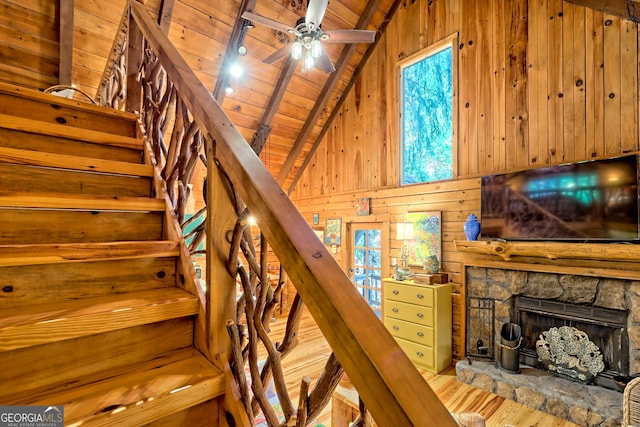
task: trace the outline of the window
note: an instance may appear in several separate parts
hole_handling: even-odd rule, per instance
[[[401,95],[401,185],[435,181],[453,178],[453,173],[454,97],[454,38],[450,38],[430,48],[415,57],[411,58],[400,67]]]

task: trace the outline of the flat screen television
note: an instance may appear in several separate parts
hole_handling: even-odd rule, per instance
[[[619,157],[524,170],[516,172],[484,176],[481,180],[481,235],[483,239],[530,240],[618,241],[639,241],[638,176],[638,154]]]

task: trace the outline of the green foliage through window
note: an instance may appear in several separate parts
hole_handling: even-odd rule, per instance
[[[453,72],[452,49],[450,46],[402,68],[401,72],[402,82],[402,184],[422,183],[453,178]]]

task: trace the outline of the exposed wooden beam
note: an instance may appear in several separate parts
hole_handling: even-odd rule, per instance
[[[73,44],[74,18],[74,0],[60,0],[60,6],[59,13],[60,17],[59,40],[59,84],[64,85],[72,85]]]
[[[229,83],[229,77],[228,70],[238,57],[238,47],[246,34],[247,26],[246,22],[241,16],[245,11],[254,9],[258,0],[243,0],[238,11],[233,29],[227,46],[222,65],[219,72],[215,87],[212,93],[214,98],[221,105],[226,94],[225,90]]]
[[[349,64],[349,60],[357,48],[357,44],[348,44],[343,50],[341,55],[336,64],[336,71],[329,77],[304,125],[282,167],[278,175],[277,180],[280,185],[283,185],[301,152],[304,147],[305,143],[322,112],[327,102],[332,95],[333,91],[340,80],[341,75]],[[380,0],[370,0],[361,15],[355,29],[366,29],[374,15],[379,5]]]
[[[576,5],[583,6],[606,13],[614,15],[637,22],[640,18],[640,0],[567,0],[567,1]]]
[[[158,17],[158,23],[161,28],[165,34],[168,34],[169,29],[175,4],[175,0],[162,0],[160,9]]]
[[[281,101],[293,76],[298,61],[294,59],[289,55],[280,75],[261,120],[261,123],[251,143],[251,145],[254,150],[259,155],[271,130],[271,123],[279,107]]]
[[[402,0],[396,0],[390,9],[378,30],[379,34],[374,43],[369,46],[355,70],[350,81],[345,88],[321,131],[315,140],[310,150],[307,154],[302,165],[296,173],[287,191],[290,194],[299,180],[321,142],[329,129],[335,118],[339,113],[341,108],[371,55],[379,42],[382,35],[401,4]]]

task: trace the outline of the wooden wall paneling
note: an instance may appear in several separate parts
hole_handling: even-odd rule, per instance
[[[640,147],[638,144],[639,131],[637,118],[638,116],[638,54],[637,31],[637,24],[627,20],[621,20],[621,27],[621,98],[621,153],[638,151]]]
[[[516,95],[515,124],[516,124],[516,140],[514,141],[516,145],[516,156],[515,163],[518,168],[523,168],[528,166],[529,136],[529,115],[528,102],[529,94],[528,90],[527,57],[526,47],[529,32],[528,21],[528,0],[516,0],[514,4],[513,18],[515,19],[516,25],[515,39],[511,41],[515,44],[515,62],[509,65],[515,67]]]
[[[487,155],[478,136],[479,94],[480,83],[483,77],[480,67],[479,36],[479,4],[472,0],[465,0],[463,8],[463,22],[466,27],[466,37],[463,38],[468,60],[465,72],[465,80],[467,80],[467,92],[466,101],[464,105],[464,111],[467,116],[466,130],[468,142],[466,146],[466,151],[459,153],[459,161],[465,162],[463,156],[466,156],[465,175],[477,173],[478,169],[479,157]]]
[[[573,143],[574,147],[572,159],[577,160],[583,160],[587,157],[586,142],[586,106],[585,81],[586,77],[585,70],[586,66],[585,59],[586,40],[585,27],[585,7],[575,7],[574,12],[573,37],[573,74],[571,84],[567,89],[573,91],[574,113],[574,122]]]
[[[470,168],[469,164],[470,160],[468,153],[470,152],[471,141],[469,133],[470,109],[471,103],[470,94],[471,81],[473,73],[472,51],[468,43],[470,39],[469,28],[467,24],[467,16],[469,9],[464,2],[470,0],[463,0],[463,5],[461,9],[462,15],[461,20],[464,24],[460,28],[459,36],[458,67],[458,122],[457,167],[454,171],[454,176],[465,176],[469,174]]]
[[[397,28],[396,23],[398,19],[393,19],[389,25],[388,30],[383,37],[384,39],[381,45],[385,47],[385,56],[390,59],[386,64],[386,85],[382,86],[385,94],[387,109],[383,112],[386,124],[385,131],[385,144],[382,148],[382,156],[386,163],[387,171],[386,176],[382,178],[382,182],[386,185],[396,186],[400,181],[400,150],[399,107],[399,73],[397,65],[397,60],[399,52],[397,44],[392,42],[390,36]]]
[[[483,172],[488,173],[506,168],[506,152],[505,147],[506,133],[506,100],[505,96],[506,86],[506,76],[505,17],[505,0],[492,0],[492,47],[491,51],[492,71],[492,135],[493,147],[491,151],[493,156],[490,168]]]
[[[505,100],[506,119],[505,124],[505,169],[513,169],[517,166],[516,159],[517,142],[516,95],[517,77],[515,69],[517,58],[517,49],[514,37],[517,31],[517,20],[516,11],[514,7],[514,2],[507,1],[504,5],[505,11],[504,17],[506,22],[505,40],[506,52],[504,60],[506,69],[505,76],[506,83]]]
[[[478,15],[476,20],[477,32],[475,44],[477,51],[478,73],[479,78],[477,88],[477,137],[478,154],[478,168],[474,172],[475,174],[492,169],[493,155],[492,132],[492,101],[493,93],[491,89],[491,48],[492,44],[491,33],[492,23],[491,6],[491,2],[477,2]]]
[[[604,128],[603,119],[604,114],[603,83],[603,71],[602,64],[604,63],[603,36],[603,14],[592,9],[586,8],[586,78],[585,82],[586,92],[586,154],[587,158],[592,158],[600,156],[604,153]]]
[[[534,141],[537,147],[531,146],[529,164],[533,166],[546,163],[548,146],[547,137],[548,119],[547,112],[547,71],[548,67],[547,60],[548,38],[547,23],[547,0],[532,0],[529,4],[529,19],[531,30],[529,36],[528,52],[530,83],[530,141]]]
[[[548,78],[549,99],[548,102],[548,159],[549,163],[555,163],[561,161],[563,154],[563,104],[562,73],[559,71],[563,68],[562,43],[563,5],[563,0],[549,0],[549,8],[548,12],[549,18],[549,37],[548,44],[549,68],[547,72]]]
[[[604,109],[605,139],[605,156],[619,154],[621,150],[621,89],[620,82],[621,70],[620,21],[619,17],[604,14],[604,80],[605,100]]]

